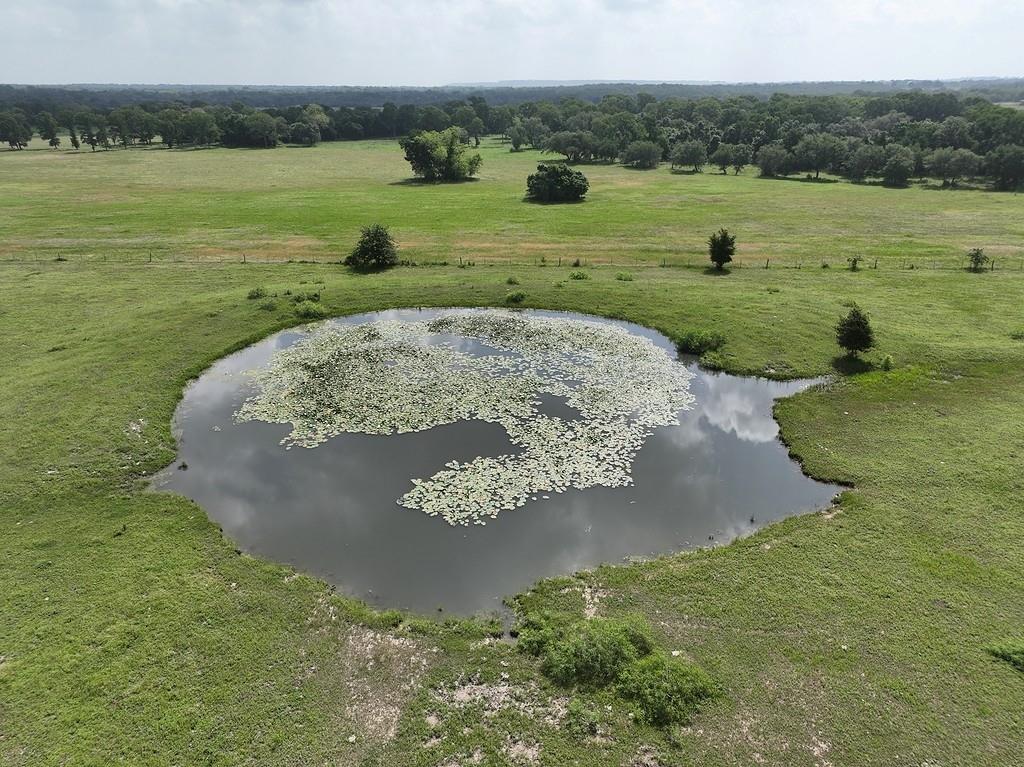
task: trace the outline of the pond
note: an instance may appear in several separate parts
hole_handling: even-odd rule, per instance
[[[704,371],[691,360],[679,360],[669,338],[638,325],[567,313],[534,310],[392,310],[342,318],[281,332],[215,363],[187,388],[174,419],[180,456],[154,483],[193,499],[246,551],[315,575],[376,606],[466,614],[500,609],[503,598],[529,588],[536,580],[605,563],[725,543],[773,521],[826,506],[841,488],[806,478],[781,444],[772,414],[773,401],[811,386],[813,381],[777,382]]]

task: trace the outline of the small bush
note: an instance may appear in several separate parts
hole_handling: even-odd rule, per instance
[[[265,311],[271,312],[276,310],[277,306],[276,302],[272,300],[262,301],[258,306],[258,308]]]
[[[557,641],[548,644],[543,654],[542,669],[553,680],[565,686],[580,685],[602,686],[615,682],[625,665],[650,652],[653,645],[648,629],[640,623],[603,618],[595,618],[576,625]]]
[[[848,257],[847,260],[848,266],[850,271],[859,271],[859,264],[862,259],[859,257]]]
[[[570,701],[567,709],[565,722],[566,730],[573,736],[580,740],[596,736],[599,732],[599,720],[597,712],[583,703],[579,698],[574,697]]]
[[[976,272],[982,272],[989,261],[989,257],[985,253],[983,249],[979,248],[973,248],[968,252],[969,270]]]
[[[578,257],[572,262],[571,266],[574,267],[580,267],[581,265],[581,261]]]
[[[626,272],[617,272],[615,279],[619,281],[633,281],[634,277],[633,277],[632,273]]]
[[[520,281],[515,276],[511,276],[506,279],[506,284],[511,285],[519,285]]]
[[[730,234],[726,229],[722,228],[717,232],[712,234],[709,238],[708,242],[709,256],[716,269],[721,271],[727,263],[731,262],[736,250],[735,244],[736,240],[735,236]]]
[[[882,369],[886,371],[891,371],[894,365],[894,361],[891,354],[887,354],[883,359],[881,365]]]
[[[368,271],[386,269],[398,264],[397,246],[390,234],[387,227],[379,224],[375,224],[370,226],[362,228],[360,239],[352,252],[343,262],[346,266],[363,271]]]
[[[569,278],[573,280],[585,280],[589,279],[589,275],[587,272],[576,270],[569,273]]]
[[[301,291],[294,294],[291,298],[292,302],[299,303],[305,301],[317,303],[321,300],[321,295],[319,291],[311,291],[303,292]]]
[[[1024,341],[1024,329],[1019,331],[1015,331],[1010,333],[1010,338],[1013,340]]]
[[[300,319],[307,320],[315,320],[325,318],[325,313],[321,307],[316,303],[305,301],[296,304],[295,310],[296,314]]]
[[[506,303],[515,304],[520,304],[524,302],[527,296],[525,292],[521,291],[512,291],[507,293],[505,299]]]
[[[1019,671],[1024,672],[1024,640],[1019,641],[1011,641],[998,644],[988,648],[988,652],[995,657],[1008,663]]]
[[[717,690],[713,681],[702,669],[684,661],[667,657],[661,653],[654,653],[632,662],[623,669],[619,689],[622,696],[635,702],[641,720],[657,725],[687,722],[701,703],[716,696]]]
[[[517,648],[521,651],[536,657],[542,655],[548,647],[558,639],[560,633],[556,628],[551,617],[548,613],[542,612],[540,613],[530,613],[524,616],[517,628],[518,636]]]
[[[259,299],[264,298],[268,295],[267,291],[262,287],[257,287],[250,290],[247,295],[247,300],[255,300]]]
[[[725,343],[725,337],[716,331],[698,330],[686,333],[677,340],[676,344],[679,352],[696,355],[703,355],[709,352],[719,350]]]

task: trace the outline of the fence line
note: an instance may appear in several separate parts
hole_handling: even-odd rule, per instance
[[[710,268],[711,264],[706,256],[614,256],[569,258],[564,256],[516,258],[511,255],[466,257],[461,255],[448,259],[410,259],[405,265],[421,267],[446,266],[469,268],[480,266],[598,267],[667,268]],[[801,257],[782,257],[742,256],[731,261],[730,268],[754,268],[768,270],[832,269],[859,271],[910,271],[922,269],[936,271],[968,271],[967,256],[957,257],[857,257],[857,267],[852,266],[853,257],[843,258],[805,260]],[[155,255],[151,250],[137,256],[126,255],[113,257],[59,252],[55,255],[24,257],[13,256],[0,258],[0,264],[39,264],[50,263],[105,264],[131,266],[157,264],[221,265],[226,264],[279,265],[294,264],[341,265],[341,257],[286,259],[253,257],[246,253],[216,257],[209,256]],[[994,272],[1024,272],[1024,256],[992,258],[983,270]]]

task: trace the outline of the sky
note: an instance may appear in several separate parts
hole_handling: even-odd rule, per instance
[[[662,80],[753,82],[823,80],[927,79],[990,76],[1024,76],[1024,0],[365,0],[48,0],[44,3],[10,2],[0,17],[0,83],[170,83],[317,85],[431,85],[508,80]]]

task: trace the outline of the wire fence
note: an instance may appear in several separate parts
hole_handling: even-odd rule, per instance
[[[122,265],[126,266],[180,264],[203,265],[244,264],[262,265],[305,264],[340,265],[342,258],[337,255],[306,255],[300,258],[269,257],[253,254],[232,252],[195,254],[152,251],[108,254],[82,253],[69,251],[18,253],[0,257],[0,264],[15,265],[57,263]],[[541,255],[525,257],[511,254],[456,255],[445,259],[430,255],[403,261],[403,265],[422,267],[530,266],[547,267],[687,268],[692,269],[707,269],[712,267],[707,256],[689,253],[660,255],[645,252],[641,255],[607,254],[578,257]],[[759,269],[841,269],[854,271],[885,270],[933,270],[966,271],[971,266],[967,256],[904,256],[807,258],[796,256],[759,256],[736,255],[728,268]],[[991,257],[982,270],[993,272],[1024,272],[1024,255]]]

